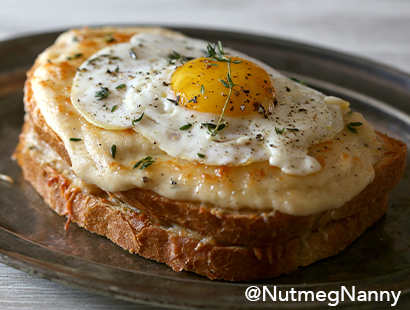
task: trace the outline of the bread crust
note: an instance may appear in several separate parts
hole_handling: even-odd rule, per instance
[[[146,214],[124,209],[115,208],[110,202],[100,197],[84,193],[80,188],[71,185],[71,181],[48,165],[42,164],[24,151],[24,133],[15,154],[19,164],[22,167],[25,179],[29,181],[50,207],[60,215],[65,215],[82,227],[90,231],[107,237],[131,253],[137,253],[144,257],[166,264],[177,271],[186,270],[206,276],[211,279],[221,279],[231,281],[247,281],[270,278],[296,270],[300,266],[306,266],[317,260],[334,255],[344,249],[370,226],[382,217],[387,208],[388,194],[381,192],[368,201],[362,201],[360,212],[329,223],[320,230],[313,230],[310,235],[300,238],[293,238],[285,242],[261,247],[217,243],[213,244],[202,242],[201,240],[183,236],[156,222]]]

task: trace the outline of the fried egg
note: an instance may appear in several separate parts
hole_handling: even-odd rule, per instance
[[[309,146],[331,138],[343,128],[343,108],[347,105],[345,101],[334,97],[327,97],[321,93],[291,80],[265,64],[242,53],[196,39],[142,33],[132,37],[130,42],[111,45],[99,51],[82,64],[78,69],[73,82],[71,100],[76,109],[92,124],[108,130],[118,130],[133,129],[170,155],[184,160],[212,165],[242,165],[269,160],[270,165],[278,167],[285,173],[295,175],[307,175],[319,171],[321,166],[315,159],[307,154]],[[209,55],[209,47],[216,52],[216,58]]]

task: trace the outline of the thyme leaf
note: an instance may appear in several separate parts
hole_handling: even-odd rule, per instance
[[[346,125],[346,128],[351,132],[355,134],[358,134],[358,131],[353,127],[357,127],[363,125],[361,122],[358,122],[354,123],[350,123]]]
[[[189,61],[194,59],[194,57],[192,57],[184,56],[180,54],[175,51],[172,52],[172,53],[168,55],[168,58],[169,64],[174,64],[176,60],[177,61],[180,61],[181,63]]]
[[[115,159],[116,153],[116,146],[114,143],[111,148],[111,154],[113,159]]]
[[[282,129],[275,127],[275,130],[277,134],[282,134],[286,128],[284,126]]]
[[[214,132],[220,131],[221,130],[225,128],[226,126],[226,124],[224,123],[219,124],[218,128],[217,129],[217,124],[211,123],[205,122],[207,123],[201,123],[201,125],[203,125],[207,127],[209,133],[212,134]]]
[[[106,35],[104,39],[106,43],[110,43],[115,41],[115,38],[111,35],[113,34],[109,34],[107,35]]]
[[[291,77],[290,79],[302,85],[306,85],[304,86],[308,85],[302,80]]]
[[[173,103],[177,106],[178,106],[178,101],[173,99],[167,98],[167,100]]]
[[[348,126],[346,126],[349,131],[355,134],[358,134],[358,132],[355,128]]]
[[[221,79],[218,80],[225,86],[223,87],[230,88],[230,85],[225,81]]]
[[[108,58],[110,60],[119,60],[120,58],[120,57],[109,55],[111,54],[105,54],[98,56],[92,59],[88,60],[88,64],[93,64],[94,62],[102,60],[104,58]]]
[[[142,119],[144,115],[144,111],[138,119],[136,119],[132,120],[132,126],[136,125],[134,124],[136,123],[142,120]]]
[[[72,60],[83,56],[83,54],[79,53],[74,55],[70,57],[65,58],[68,60]]]
[[[217,127],[217,131],[219,131],[225,128],[226,126],[226,124],[224,123],[220,123]]]
[[[137,162],[133,167],[133,169],[137,168],[141,165],[140,169],[138,170],[142,170],[148,167],[154,163],[156,161],[154,160],[153,160],[151,156],[147,156],[147,157]]]
[[[179,128],[179,130],[187,130],[191,128],[192,126],[193,125],[189,123],[185,125],[184,125]]]

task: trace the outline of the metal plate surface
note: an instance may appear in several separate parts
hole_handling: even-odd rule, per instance
[[[399,185],[391,192],[388,212],[382,220],[368,230],[342,253],[300,269],[294,273],[269,280],[249,283],[231,283],[220,281],[212,281],[188,272],[175,273],[167,266],[128,253],[107,239],[88,232],[73,224],[68,231],[64,230],[65,218],[59,216],[46,206],[42,199],[22,177],[20,168],[10,159],[17,142],[23,120],[24,111],[22,99],[25,74],[37,55],[54,41],[58,32],[20,38],[0,43],[0,172],[11,176],[16,182],[12,185],[0,181],[0,261],[17,268],[48,279],[101,294],[142,303],[172,307],[188,307],[218,309],[258,309],[275,307],[279,309],[318,308],[328,308],[327,302],[248,302],[243,294],[249,285],[276,287],[280,289],[339,291],[342,285],[349,287],[355,286],[357,290],[388,290],[401,291],[399,306],[410,306],[410,157],[407,158],[407,169]],[[342,97],[351,102],[352,108],[363,113],[375,128],[410,145],[410,76],[381,65],[335,52],[283,40],[236,33],[184,28],[178,30],[190,36],[213,41],[221,40],[224,44],[249,54],[280,70],[289,76],[303,79],[311,86],[326,93]],[[390,303],[356,303],[356,307],[369,308],[390,305]],[[339,308],[352,306],[354,302],[348,300],[339,304]]]

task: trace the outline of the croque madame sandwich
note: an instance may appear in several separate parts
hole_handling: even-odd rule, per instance
[[[25,177],[56,212],[72,221],[90,231],[107,237],[128,251],[166,264],[177,271],[187,270],[215,279],[235,281],[271,278],[336,254],[342,250],[385,214],[389,192],[398,182],[405,169],[406,145],[375,131],[360,114],[352,111],[343,99],[325,95],[279,73],[262,62],[224,46],[186,37],[170,30],[155,28],[87,28],[65,32],[57,39],[56,43],[41,54],[28,74],[25,90],[25,122],[16,155]]]

